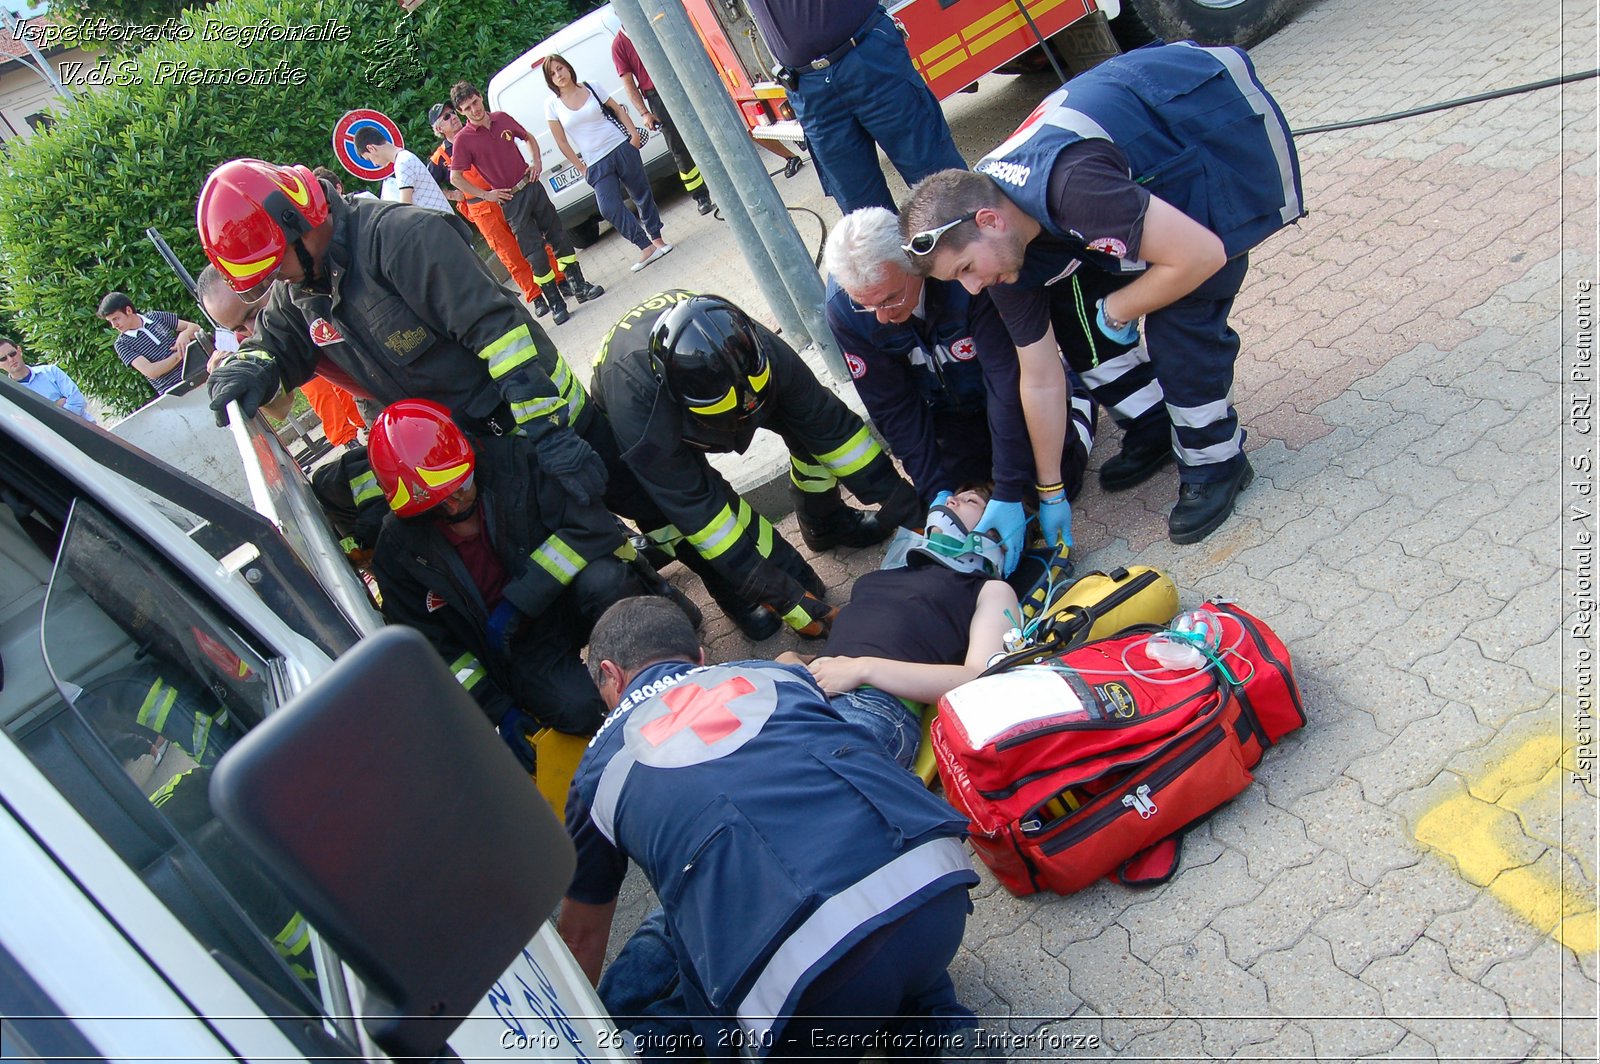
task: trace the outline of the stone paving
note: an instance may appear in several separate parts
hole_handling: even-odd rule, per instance
[[[1075,508],[1081,569],[1145,562],[1173,573],[1186,604],[1229,596],[1266,619],[1291,645],[1311,722],[1265,756],[1250,789],[1188,836],[1182,870],[1168,885],[1139,891],[1103,882],[1074,896],[1013,898],[985,873],[954,973],[963,996],[1023,1059],[1596,1060],[1596,802],[1590,705],[1594,640],[1572,636],[1593,616],[1593,554],[1568,549],[1593,530],[1593,475],[1574,462],[1594,447],[1573,429],[1570,371],[1585,350],[1592,372],[1592,288],[1596,269],[1596,81],[1392,123],[1299,140],[1310,218],[1257,251],[1234,321],[1245,341],[1234,390],[1258,477],[1231,520],[1202,544],[1179,548],[1165,540],[1164,516],[1175,492],[1171,473],[1121,496],[1088,487]],[[1323,0],[1251,54],[1295,128],[1401,109],[1597,67],[1593,4],[1490,5]],[[615,284],[603,239],[588,270],[613,291],[556,334],[571,357],[650,283],[712,289],[759,307],[752,284],[728,266],[732,246],[682,198],[668,205],[669,236],[681,249],[662,264]],[[985,78],[980,92],[948,103],[953,125],[969,160],[996,143],[1048,88],[1047,81]],[[705,640],[716,660],[775,654],[799,642],[786,634],[754,648],[709,606]],[[866,549],[813,560],[837,602],[880,554]],[[809,169],[779,189],[831,221]],[[632,890],[617,925],[619,941],[648,902]],[[1108,430],[1093,461],[1116,452]],[[792,516],[778,528],[798,544]]]

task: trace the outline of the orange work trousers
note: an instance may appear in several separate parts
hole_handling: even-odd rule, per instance
[[[535,280],[532,268],[521,252],[516,238],[505,219],[503,211],[498,204],[482,200],[472,200],[462,204],[463,212],[481,232],[492,250],[504,265],[526,300],[530,301],[541,293],[541,288]],[[558,282],[566,278],[559,268],[553,251],[545,245],[550,267]]]
[[[366,426],[349,392],[320,377],[312,377],[299,388],[322,423],[325,435],[330,445],[341,446],[356,439],[358,431]]]

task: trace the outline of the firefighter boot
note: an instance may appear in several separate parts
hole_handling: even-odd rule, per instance
[[[603,287],[589,283],[584,279],[580,265],[575,262],[565,269],[574,298],[581,304],[598,297],[604,293]]]
[[[558,287],[554,286],[545,289],[540,296],[548,301],[551,311],[553,324],[560,325],[569,320],[571,315],[565,302],[562,297]]]
[[[550,305],[542,290],[528,302],[536,318],[542,318],[546,316],[550,313]]]
[[[877,513],[842,506],[824,517],[810,517],[799,515],[799,525],[802,538],[808,548],[815,552],[822,552],[837,547],[857,548],[875,545],[888,538],[894,527],[882,524]]]
[[[1254,472],[1247,458],[1242,453],[1229,478],[1218,481],[1200,483],[1180,482],[1178,501],[1169,515],[1169,538],[1174,544],[1183,545],[1199,542],[1217,528],[1232,514],[1236,496],[1253,482]]]

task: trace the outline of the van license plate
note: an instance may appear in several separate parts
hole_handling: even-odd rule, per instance
[[[578,170],[571,166],[564,166],[549,176],[549,181],[552,191],[559,192],[578,181],[580,177]]]

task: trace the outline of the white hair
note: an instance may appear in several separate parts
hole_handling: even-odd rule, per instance
[[[851,211],[837,223],[827,238],[823,252],[823,267],[847,293],[863,291],[883,282],[889,265],[893,265],[908,273],[912,271],[912,262],[903,250],[899,221],[894,213],[883,207],[873,206]]]

